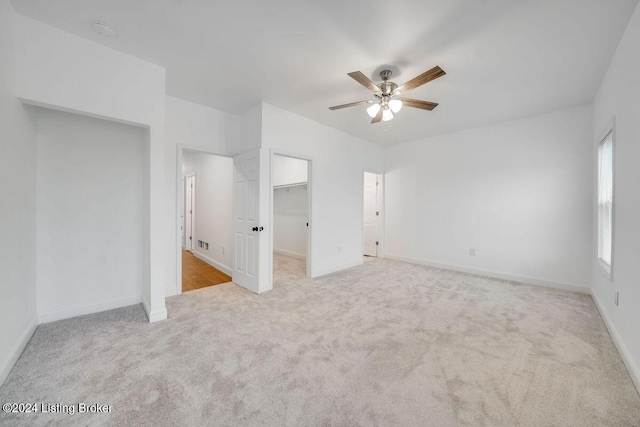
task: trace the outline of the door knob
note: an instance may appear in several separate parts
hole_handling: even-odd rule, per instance
[[[259,227],[254,227],[253,226],[252,231],[259,231],[258,228]]]
[[[258,231],[263,231],[264,229],[264,227],[259,227]]]

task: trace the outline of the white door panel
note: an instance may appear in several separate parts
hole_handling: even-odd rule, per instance
[[[186,178],[182,177],[181,182],[181,189],[182,187],[181,196],[182,198],[180,202],[182,207],[181,214],[181,225],[180,229],[181,233],[181,239],[182,244],[181,246],[182,250],[186,250],[186,215],[185,217],[186,209],[186,202],[185,204],[186,196],[186,188],[185,179]]]
[[[364,255],[369,256],[377,256],[377,247],[376,243],[377,239],[377,175],[364,172],[364,178],[363,223]]]
[[[268,279],[268,268],[269,256],[268,251],[262,247],[268,247],[268,235],[263,226],[268,223],[269,205],[268,193],[269,183],[269,156],[259,149],[234,157],[234,188],[235,248],[232,277],[233,282],[256,293],[260,293],[270,289],[271,285]],[[267,198],[263,200],[266,192]]]

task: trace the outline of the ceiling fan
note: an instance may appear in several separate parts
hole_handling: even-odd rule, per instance
[[[373,93],[376,99],[361,101],[330,107],[329,110],[336,110],[366,104],[373,104],[367,108],[367,112],[372,119],[371,124],[392,120],[394,115],[405,105],[409,107],[432,111],[439,104],[437,103],[407,98],[400,96],[446,74],[438,65],[400,86],[393,82],[389,81],[392,72],[388,70],[384,70],[378,73],[383,82],[376,84],[359,71],[348,73],[348,75]]]

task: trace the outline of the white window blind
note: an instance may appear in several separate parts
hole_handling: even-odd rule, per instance
[[[599,150],[598,198],[598,257],[610,270],[612,254],[613,207],[613,136],[610,132],[605,139],[600,143]]]

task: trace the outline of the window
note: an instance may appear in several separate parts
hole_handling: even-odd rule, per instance
[[[611,276],[612,254],[613,218],[613,131],[611,131],[602,141],[599,145],[598,164],[598,261],[601,267]]]

